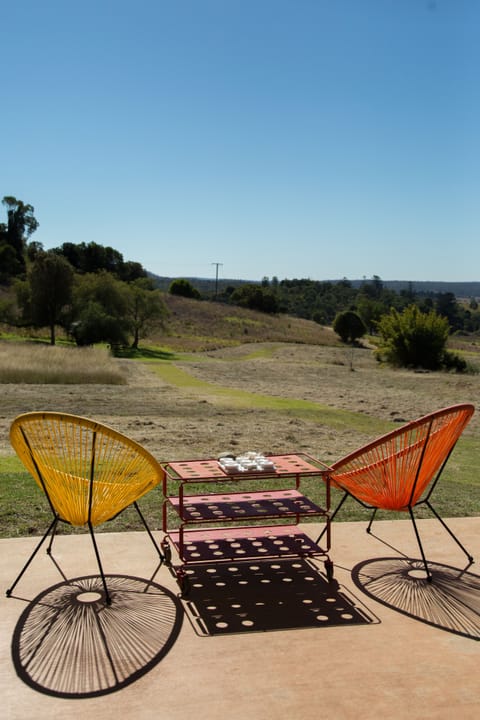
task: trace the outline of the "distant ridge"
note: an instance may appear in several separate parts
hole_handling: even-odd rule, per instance
[[[448,292],[452,293],[458,298],[465,298],[478,297],[480,294],[480,281],[459,282],[439,281],[432,281],[382,280],[383,285],[387,288],[397,292],[410,289],[416,292],[427,293],[444,293]],[[366,281],[364,280],[351,280],[352,287],[359,287]],[[331,282],[340,282],[337,280]]]
[[[383,286],[396,292],[410,289],[415,292],[429,294],[452,292],[457,298],[480,298],[480,281],[457,282],[441,281],[381,280]],[[215,280],[211,278],[187,277],[183,276],[201,291],[212,291],[215,287]],[[248,283],[259,283],[259,280],[235,279],[222,278],[217,281],[219,291],[229,286],[238,286]],[[167,290],[170,284],[174,278],[156,275],[149,273],[160,289]],[[348,280],[354,288],[360,287],[364,283],[372,280],[371,279],[363,279]],[[328,280],[318,280],[318,282],[329,282],[334,283],[343,282],[340,279]]]

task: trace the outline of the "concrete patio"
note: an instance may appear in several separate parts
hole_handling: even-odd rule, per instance
[[[408,558],[419,558],[411,524],[407,521],[383,521],[373,524],[374,537],[365,533],[366,523],[334,523],[331,556],[335,564],[335,578],[344,596],[365,607],[366,623],[328,624],[319,619],[318,626],[262,632],[246,632],[201,636],[185,615],[170,648],[152,668],[126,687],[95,697],[57,697],[33,687],[18,676],[11,656],[18,652],[20,618],[42,592],[62,582],[61,570],[69,579],[93,575],[97,571],[89,536],[59,536],[54,543],[55,565],[42,549],[8,600],[4,594],[34,546],[35,538],[1,539],[0,687],[3,707],[2,716],[10,720],[53,720],[70,716],[79,718],[157,720],[216,720],[223,717],[232,720],[352,719],[477,718],[480,712],[480,579],[475,563],[465,573],[466,558],[436,520],[419,521],[427,557],[432,561],[433,584],[417,576]],[[157,564],[152,545],[144,533],[99,534],[99,543],[106,574],[149,579],[177,595],[178,587],[165,565],[154,575]],[[480,558],[480,517],[450,519],[449,524],[475,558]],[[315,538],[316,525],[305,525],[306,531]],[[368,581],[380,574],[383,581],[374,585]],[[59,668],[65,676],[69,668]]]

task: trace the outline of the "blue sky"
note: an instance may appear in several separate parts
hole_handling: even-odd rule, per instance
[[[33,205],[40,227],[33,237],[47,249],[68,242],[94,242],[111,246],[157,275],[215,277],[215,263],[219,263],[219,277],[259,280],[264,277],[325,279],[381,276],[382,280],[480,280],[480,42],[480,2],[476,0],[92,0],[22,0],[2,9],[0,145],[0,196],[12,195]]]

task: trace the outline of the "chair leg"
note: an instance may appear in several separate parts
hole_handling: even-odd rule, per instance
[[[376,514],[378,508],[374,508],[368,525],[366,529],[366,532],[370,534],[371,530],[371,527],[375,518]]]
[[[98,565],[105,593],[106,602],[109,606],[111,603],[111,597],[108,591],[106,580],[101,561],[99,552],[94,533],[92,524],[89,521],[88,525]]]
[[[331,523],[343,505],[349,495],[346,491],[344,495],[331,516],[329,520],[329,523]],[[328,524],[326,524],[324,528],[318,537],[316,541],[317,545],[327,530],[328,526]]]
[[[415,533],[419,547],[425,569],[427,576],[427,581],[430,582],[432,581],[432,577],[426,559],[421,541],[420,536],[415,519],[413,512],[413,509],[409,506],[408,510],[412,521]]]
[[[33,552],[22,569],[17,577],[11,587],[7,589],[6,593],[7,597],[10,597],[14,589],[19,581],[20,580],[38,552],[51,531],[55,532],[54,531],[58,522],[58,518],[59,517],[55,516],[47,530],[35,548]]]
[[[52,549],[53,543],[55,536],[57,527],[59,520],[58,515],[54,524],[52,528],[51,536],[50,541],[47,548],[47,554],[50,555],[52,554]]]
[[[156,549],[161,561],[160,566],[164,562],[165,558],[156,541],[138,505],[137,502],[133,502],[134,506],[153,544]]]
[[[455,541],[464,553],[468,559],[470,563],[474,563],[474,559],[448,526],[445,522],[430,503],[427,499],[425,503],[441,524],[449,534]]]

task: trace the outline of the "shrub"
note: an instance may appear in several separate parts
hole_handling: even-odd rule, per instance
[[[117,317],[108,314],[100,304],[91,300],[80,314],[77,321],[71,325],[70,332],[76,343],[80,346],[94,345],[95,343],[106,342],[113,346],[118,345],[124,345],[128,343],[128,336],[127,331]]]
[[[200,299],[201,295],[199,291],[193,286],[191,282],[183,278],[179,278],[172,281],[169,287],[169,294],[175,295],[193,299]]]
[[[415,367],[433,370],[438,369],[443,366],[445,355],[445,349],[449,333],[449,324],[447,319],[440,316],[433,310],[427,313],[422,313],[417,305],[410,305],[401,313],[394,309],[382,317],[378,324],[378,330],[381,340],[378,353],[379,357],[394,365],[402,367]]]
[[[277,300],[274,293],[270,289],[254,284],[246,284],[236,289],[231,296],[231,302],[241,307],[245,307],[254,310],[265,313],[273,314],[277,313],[279,309]]]
[[[360,316],[355,312],[350,310],[338,313],[333,324],[333,329],[339,336],[343,342],[348,342],[353,343],[365,334],[367,331],[365,324]]]
[[[466,372],[468,368],[466,360],[456,353],[445,351],[443,357],[443,365],[446,370],[450,370],[456,372]]]

